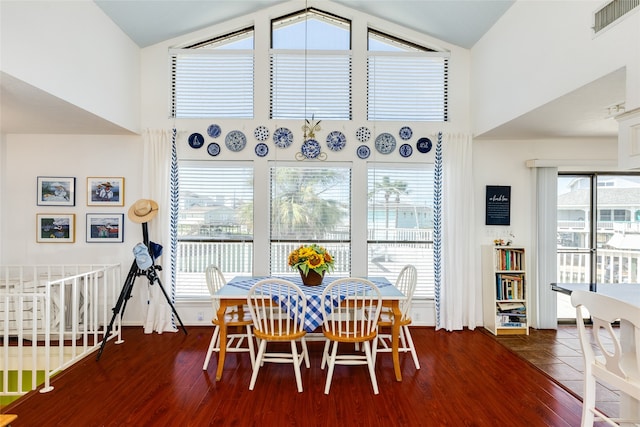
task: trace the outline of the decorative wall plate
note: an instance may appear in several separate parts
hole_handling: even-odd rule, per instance
[[[376,138],[375,142],[375,146],[378,152],[382,154],[388,154],[394,151],[396,146],[396,140],[394,136],[388,133],[382,133]]]
[[[262,157],[266,156],[268,153],[269,149],[266,143],[258,143],[255,147],[255,152],[257,156]]]
[[[345,147],[346,143],[346,137],[342,132],[338,131],[333,131],[329,133],[326,139],[326,142],[329,149],[333,151],[340,151]]]
[[[217,156],[220,152],[221,151],[220,146],[218,143],[210,143],[207,147],[207,151],[209,155],[213,156]]]
[[[241,151],[246,145],[246,136],[241,131],[235,130],[228,133],[225,139],[225,145],[230,151],[237,152]]]
[[[221,129],[219,125],[215,124],[212,124],[207,128],[207,132],[209,136],[213,138],[217,138],[221,133]]]
[[[370,155],[370,149],[368,146],[364,145],[360,145],[357,149],[357,156],[361,159],[367,159]]]
[[[402,144],[399,148],[399,152],[402,157],[409,157],[412,155],[413,149],[411,145],[409,144]]]
[[[314,159],[320,154],[321,150],[320,144],[316,140],[312,139],[309,139],[302,144],[301,153],[308,159]]]
[[[422,137],[417,141],[416,146],[417,150],[421,153],[428,153],[431,149],[432,147],[432,143],[430,139],[426,137]]]
[[[356,131],[356,136],[357,140],[361,142],[365,142],[369,140],[371,136],[371,132],[369,128],[362,126],[364,127],[359,127]]]
[[[265,126],[260,125],[262,126],[255,127],[257,128],[254,131],[254,137],[259,141],[266,141],[269,137],[270,133],[268,128]]]
[[[286,148],[293,143],[293,135],[291,131],[287,128],[282,127],[277,129],[276,129],[273,135],[273,139],[276,146],[282,148]]]
[[[410,139],[412,135],[412,131],[410,127],[404,126],[406,127],[402,127],[399,132],[399,135],[402,140],[408,140]]]
[[[188,141],[189,145],[193,148],[197,149],[202,147],[204,144],[204,138],[202,134],[198,133],[194,133],[189,136]]]

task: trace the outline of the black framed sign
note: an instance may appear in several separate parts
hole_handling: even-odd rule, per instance
[[[488,185],[486,188],[486,225],[510,225],[510,210],[511,188],[510,186],[494,186]]]

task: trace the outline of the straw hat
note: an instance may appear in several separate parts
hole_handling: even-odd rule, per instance
[[[149,221],[157,215],[158,211],[158,204],[154,201],[150,199],[140,199],[133,204],[130,208],[128,212],[128,216],[130,220],[136,223],[144,223]]]

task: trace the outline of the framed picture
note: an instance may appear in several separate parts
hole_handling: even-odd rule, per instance
[[[92,206],[124,206],[124,177],[87,177],[87,205]]]
[[[123,234],[124,214],[86,214],[86,241],[92,243],[123,242]]]
[[[75,206],[75,177],[45,177],[41,176],[37,178],[37,205],[42,206]]]
[[[502,186],[488,185],[486,188],[486,214],[485,225],[510,225],[510,210],[511,190],[511,186]]]
[[[36,217],[37,222],[36,227],[36,241],[42,243],[71,243],[75,242],[75,214],[37,214]]]

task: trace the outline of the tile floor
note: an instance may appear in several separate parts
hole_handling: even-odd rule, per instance
[[[583,359],[576,325],[559,325],[557,330],[544,330],[530,329],[530,335],[506,336],[494,337],[504,345],[540,369],[569,391],[581,399],[583,394]],[[597,388],[597,406],[606,413],[612,416],[617,416],[619,411],[618,406],[619,398],[618,392],[598,383]]]

